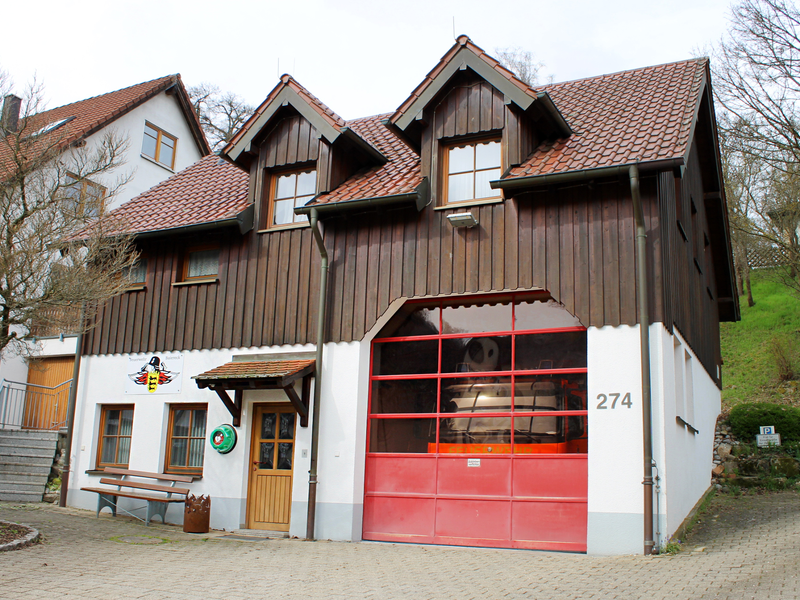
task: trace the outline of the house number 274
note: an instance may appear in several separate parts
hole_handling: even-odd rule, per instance
[[[599,402],[596,409],[617,409],[618,401],[620,406],[625,406],[628,408],[632,407],[630,391],[624,394],[620,393],[598,394],[597,398]],[[620,401],[620,396],[622,396],[622,400]],[[610,407],[608,404],[610,401]]]

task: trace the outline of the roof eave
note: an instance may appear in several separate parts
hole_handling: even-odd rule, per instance
[[[237,227],[242,235],[252,229],[254,220],[254,205],[250,204],[234,216],[223,219],[177,227],[139,232],[133,232],[131,235],[137,240],[176,235],[198,233],[218,229],[222,229],[232,227]]]
[[[302,215],[308,215],[315,209],[321,217],[359,210],[367,210],[396,205],[409,205],[414,204],[419,212],[428,202],[428,179],[424,177],[422,182],[417,186],[413,192],[328,203],[320,204],[308,204],[294,209],[295,214]]]

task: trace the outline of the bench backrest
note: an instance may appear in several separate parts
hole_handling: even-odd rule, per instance
[[[100,484],[112,485],[131,488],[175,494],[188,495],[190,490],[186,488],[178,488],[170,486],[159,485],[155,483],[141,482],[129,480],[106,478],[100,478]]]
[[[114,475],[127,476],[156,479],[163,481],[169,481],[183,483],[192,483],[194,479],[194,476],[177,475],[139,471],[110,467],[106,467],[103,473]]]

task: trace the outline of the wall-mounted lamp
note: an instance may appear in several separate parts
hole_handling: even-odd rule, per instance
[[[458,213],[447,215],[448,220],[452,226],[457,228],[462,227],[470,228],[476,226],[478,222],[474,215],[470,212],[463,213]]]

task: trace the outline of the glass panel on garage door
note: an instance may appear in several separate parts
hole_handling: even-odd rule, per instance
[[[586,329],[565,308],[545,295],[526,294],[406,304],[373,341],[363,535],[363,539],[577,551],[586,551],[588,430],[586,396]]]

